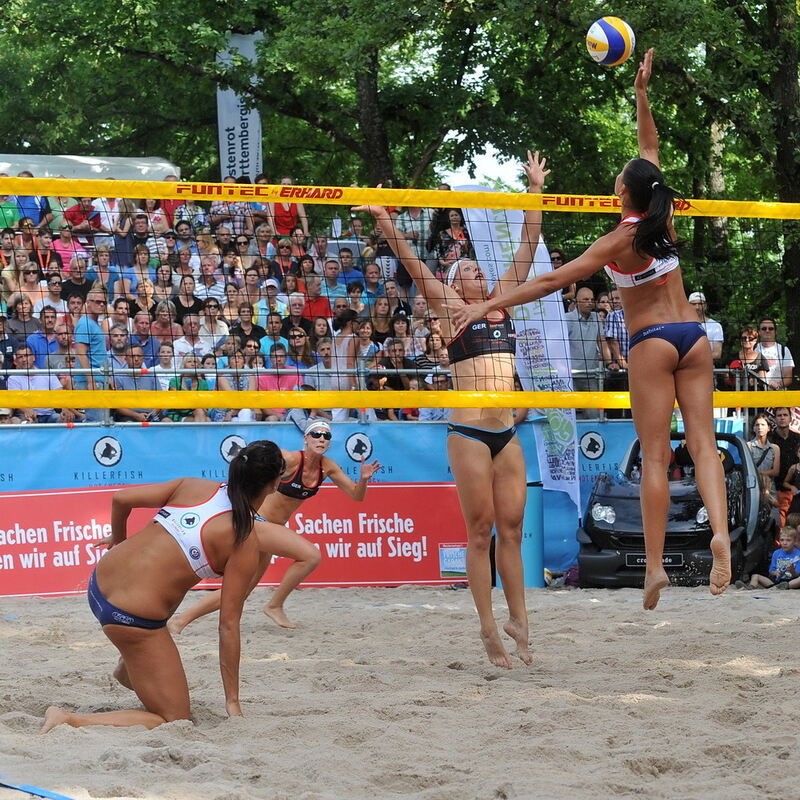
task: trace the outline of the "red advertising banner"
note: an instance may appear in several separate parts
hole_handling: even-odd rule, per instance
[[[466,534],[453,484],[371,484],[366,500],[356,504],[334,486],[323,486],[317,495],[303,504],[287,525],[307,538],[323,552],[320,566],[303,585],[325,586],[398,585],[409,583],[426,584],[446,584],[465,580]],[[0,524],[0,596],[61,595],[84,592],[91,571],[106,550],[100,543],[110,534],[110,496],[118,487],[93,488],[0,494],[3,512]],[[277,557],[269,567],[261,585],[276,585],[291,561]],[[137,509],[129,519],[129,531],[139,530],[154,514],[154,509]],[[205,581],[200,587],[220,585]]]

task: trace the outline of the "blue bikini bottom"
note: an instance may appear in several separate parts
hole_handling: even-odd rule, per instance
[[[684,357],[698,340],[706,335],[705,330],[699,322],[682,322],[655,325],[644,328],[631,336],[629,342],[629,350],[644,339],[655,338],[663,339],[673,345],[676,349],[680,360]]]
[[[95,570],[92,574],[89,583],[87,595],[89,605],[91,610],[102,626],[111,624],[148,629],[155,629],[164,627],[168,619],[158,620],[146,619],[129,613],[109,603],[98,587]]]

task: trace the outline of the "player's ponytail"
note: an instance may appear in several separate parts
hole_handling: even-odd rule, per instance
[[[627,188],[631,206],[636,210],[645,214],[637,224],[633,241],[633,247],[638,254],[651,256],[659,259],[677,255],[679,246],[673,240],[668,226],[674,211],[674,201],[678,198],[678,194],[666,184],[663,175],[656,165],[647,159],[639,158],[630,161],[623,171],[622,181]]]
[[[235,546],[239,545],[247,539],[253,527],[256,512],[252,504],[268,484],[275,481],[284,472],[285,464],[280,448],[273,442],[266,440],[260,440],[252,443],[241,449],[231,461],[229,467],[227,490],[228,496],[231,503]]]

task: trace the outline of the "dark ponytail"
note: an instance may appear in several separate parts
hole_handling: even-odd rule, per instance
[[[661,172],[655,164],[647,159],[639,158],[629,161],[622,174],[622,182],[627,187],[631,207],[645,214],[636,225],[633,241],[634,250],[640,255],[648,255],[659,259],[678,255],[678,245],[672,238],[668,226],[674,211],[674,202],[680,196],[667,185]]]
[[[275,443],[267,440],[260,440],[252,443],[241,449],[230,462],[228,475],[227,492],[231,503],[235,546],[239,545],[245,541],[251,532],[255,519],[255,512],[252,503],[269,483],[273,482],[284,472],[285,462],[280,449]]]

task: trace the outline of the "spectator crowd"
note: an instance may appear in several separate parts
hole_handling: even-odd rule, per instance
[[[0,196],[0,390],[88,389],[175,391],[323,390],[360,388],[375,390],[452,389],[448,356],[438,319],[431,313],[377,227],[369,231],[359,217],[351,216],[348,227],[312,233],[303,204],[214,200],[206,208],[191,200],[123,199],[112,197]],[[618,291],[598,276],[562,292],[575,389],[625,388],[628,340]],[[456,259],[474,255],[469,233],[460,209],[391,208],[399,229],[435,274],[443,277]],[[764,318],[757,327],[743,328],[727,379],[740,388],[781,388],[791,383],[794,364],[790,350],[777,341],[776,321]],[[307,410],[293,408],[175,409],[115,407],[115,421],[223,421],[292,420],[300,424],[310,415],[346,420],[349,409]],[[60,408],[54,395],[52,408],[0,408],[0,422],[69,422],[102,419],[102,410]],[[723,330],[709,315],[704,293],[696,290],[688,297],[707,333],[716,367],[722,365]],[[383,408],[369,412],[376,419],[444,419],[447,409]],[[568,260],[562,249],[549,251],[554,269]],[[262,174],[254,182],[269,182]]]

